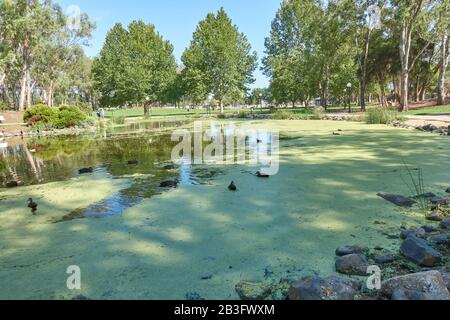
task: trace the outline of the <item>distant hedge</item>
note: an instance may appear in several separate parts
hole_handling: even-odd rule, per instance
[[[55,128],[60,129],[77,126],[81,125],[87,118],[87,116],[78,106],[62,105],[59,107],[51,107],[42,104],[38,104],[28,109],[24,114],[23,120],[30,126],[39,125],[43,125],[50,128]]]

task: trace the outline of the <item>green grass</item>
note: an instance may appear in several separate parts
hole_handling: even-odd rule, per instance
[[[448,106],[438,106],[434,107],[411,110],[405,113],[407,115],[430,115],[445,114],[449,114],[450,116],[450,105],[446,105]]]

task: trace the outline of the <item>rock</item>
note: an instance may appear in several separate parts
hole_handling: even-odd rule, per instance
[[[397,259],[393,256],[389,255],[384,255],[382,256],[378,256],[374,258],[375,263],[378,265],[382,265],[391,263],[395,261]]]
[[[163,188],[177,188],[178,186],[178,181],[176,180],[166,180],[168,181],[164,181],[160,183],[160,187]]]
[[[433,203],[431,204],[438,205],[446,205],[450,204],[450,200],[447,198],[438,197],[435,197],[430,199],[430,201]]]
[[[450,291],[450,267],[446,267],[448,268],[443,268],[438,270],[441,274],[443,278],[445,284],[448,290]]]
[[[344,274],[351,275],[360,275],[362,276],[367,275],[367,271],[369,264],[365,257],[361,255],[355,254],[351,254],[339,258],[336,262],[336,268],[337,272]]]
[[[139,164],[138,160],[129,160],[128,163],[128,165],[138,165]]]
[[[309,277],[292,283],[288,295],[289,300],[316,300],[354,300],[357,291],[361,289],[361,283],[353,279],[333,276],[327,278],[313,277]]]
[[[446,233],[442,233],[442,234],[430,237],[429,240],[430,241],[435,243],[439,245],[450,245],[450,234]]]
[[[445,229],[450,229],[450,218],[445,218],[447,219],[443,219],[440,224],[441,227]]]
[[[400,301],[432,301],[449,300],[447,296],[445,295],[439,295],[421,292],[417,290],[407,290],[403,288],[400,288],[395,290],[391,298],[391,300]]]
[[[79,173],[80,174],[84,174],[91,173],[95,170],[91,167],[87,168],[83,168],[78,171]]]
[[[380,197],[396,205],[402,207],[410,207],[412,206],[417,202],[409,198],[399,195],[388,194],[388,193],[381,192],[377,194]]]
[[[6,183],[6,187],[9,188],[14,188],[19,186],[19,183],[16,181],[9,181]]]
[[[365,247],[357,246],[346,246],[336,249],[336,255],[340,257],[352,254],[366,254],[369,252],[369,248]]]
[[[403,255],[410,260],[422,266],[429,267],[433,267],[440,263],[442,259],[442,255],[437,251],[428,245],[426,241],[413,236],[406,239],[403,243],[400,250]]]
[[[243,300],[262,300],[268,297],[271,293],[271,286],[266,283],[256,283],[245,281],[241,281],[236,285],[235,289],[239,296]]]
[[[445,218],[439,213],[433,212],[435,213],[431,213],[428,217],[427,215],[427,220],[433,221],[435,222],[439,222],[443,220]]]
[[[410,237],[414,237],[423,238],[426,236],[426,231],[422,228],[418,228],[420,229],[414,229],[402,230],[401,233],[400,238],[404,240]]]
[[[401,289],[408,291],[416,291],[421,293],[428,294],[445,298],[450,300],[450,293],[447,288],[442,275],[439,271],[430,271],[412,274],[404,276],[396,277],[387,280],[382,283],[382,293],[386,296],[393,297],[396,290]],[[397,298],[401,297],[400,292],[396,292],[396,296]]]
[[[446,191],[446,193],[450,193],[450,186]]]
[[[431,233],[439,231],[434,225],[425,225],[420,228],[422,229],[427,233]]]

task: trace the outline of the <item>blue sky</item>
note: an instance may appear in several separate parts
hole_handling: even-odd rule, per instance
[[[86,12],[97,25],[90,47],[85,49],[88,56],[95,56],[101,49],[107,32],[115,23],[120,22],[125,25],[134,20],[140,19],[148,23],[152,23],[161,34],[174,45],[175,56],[179,60],[184,50],[189,44],[196,26],[199,21],[205,18],[207,13],[216,11],[223,6],[235,24],[239,27],[240,31],[246,34],[252,46],[253,50],[257,51],[259,60],[264,56],[264,38],[269,35],[271,23],[280,4],[281,0],[129,0],[125,1],[109,0],[58,0],[65,12],[71,4],[78,6],[82,12]],[[268,80],[258,69],[255,73],[256,82],[252,87],[264,87],[268,85]]]

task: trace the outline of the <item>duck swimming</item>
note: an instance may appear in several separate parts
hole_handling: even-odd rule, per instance
[[[235,181],[232,181],[228,188],[230,191],[237,191],[237,188],[234,182]]]
[[[267,174],[263,173],[259,171],[257,173],[256,171],[256,176],[260,178],[268,178],[271,177]]]
[[[38,204],[34,202],[32,198],[29,198],[28,201],[28,207],[33,210],[31,211],[33,212],[37,211]]]
[[[84,174],[91,173],[95,170],[91,167],[87,168],[83,168],[78,171],[79,173],[80,174]]]

